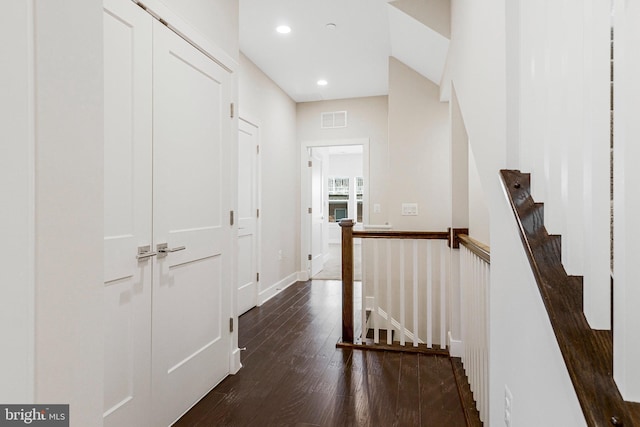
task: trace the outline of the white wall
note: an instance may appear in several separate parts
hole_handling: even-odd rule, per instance
[[[296,141],[296,103],[247,58],[241,54],[240,59],[239,88],[239,110],[241,116],[256,122],[260,126],[261,200],[261,246],[260,250],[261,264],[259,304],[276,293],[276,286],[286,285],[295,278],[300,262],[300,231],[299,146]],[[278,259],[281,250],[282,259]]]
[[[470,236],[479,241],[486,244],[490,241],[490,212],[487,203],[487,198],[482,186],[476,163],[475,156],[471,150],[468,152],[468,179],[469,197],[468,201],[469,209],[469,232]]]
[[[448,71],[456,90],[460,108],[475,156],[483,189],[491,203],[498,200],[499,189],[498,170],[506,165],[506,136],[505,33],[505,18],[504,1],[494,0],[479,2],[468,0],[452,0],[451,9],[451,41],[448,62]]]
[[[31,58],[33,38],[33,26],[32,5],[30,1],[12,1],[3,5],[0,15],[0,39],[11,42],[2,43],[0,58],[0,79],[3,83],[3,95],[0,99],[0,127],[4,131],[3,141],[0,145],[0,191],[5,201],[5,208],[0,210],[0,233],[4,241],[0,249],[0,257],[3,261],[0,276],[0,334],[4,338],[0,358],[0,401],[8,403],[25,403],[34,401],[34,272],[34,213],[35,205],[33,183],[34,178],[33,101],[31,97],[33,88],[33,64]]]
[[[445,231],[451,224],[451,180],[449,106],[439,101],[439,87],[391,56],[389,60],[389,140],[387,190],[384,207],[387,211],[389,220],[395,229],[414,230]],[[417,203],[419,215],[415,216],[402,216],[401,203]]]
[[[469,228],[469,187],[470,183],[469,170],[469,139],[456,95],[455,90],[453,88],[450,104],[451,146],[451,171],[452,217],[451,226],[455,228]]]
[[[473,149],[470,145],[469,138],[461,111],[455,88],[452,88],[451,105],[452,149],[452,226],[458,228],[469,228],[469,235],[478,241],[488,244],[490,240],[490,218],[487,200],[478,171]]]
[[[457,104],[468,142],[468,223],[471,235],[476,239],[491,246],[494,252],[493,230],[503,225],[496,222],[492,207],[503,201],[499,182],[498,171],[506,166],[507,150],[506,131],[506,69],[505,2],[500,0],[477,2],[470,0],[451,0],[451,41],[443,85],[451,84],[451,100]],[[491,350],[490,354],[491,362],[500,366],[510,362]],[[452,338],[458,339],[459,328],[454,317],[452,321]],[[452,311],[456,311],[456,288],[452,293]],[[502,399],[490,401],[492,406],[502,407]],[[492,264],[491,285],[497,280]],[[456,265],[457,256],[453,252],[452,265]],[[496,384],[491,371],[491,384]],[[449,92],[444,87],[443,94]],[[491,212],[487,207],[492,206]]]
[[[528,260],[523,248],[513,213],[505,195],[498,206],[493,206],[492,214],[494,222],[503,223],[504,227],[492,228],[490,311],[490,364],[490,425],[503,426],[505,387],[512,393],[511,425],[520,427],[559,426],[586,426],[575,391],[571,382]]]
[[[450,38],[450,27],[451,15],[450,0],[435,0],[423,1],[401,0],[391,1],[391,5],[396,7],[445,37]]]
[[[103,397],[102,369],[103,365],[102,304],[103,274],[103,82],[102,3],[82,0],[35,1],[35,85],[37,89],[35,97],[36,115],[35,163],[37,168],[35,178],[35,239],[36,326],[35,401],[43,403],[67,403],[71,404],[72,426],[96,426],[102,423]],[[73,25],[61,25],[65,22],[73,22]]]
[[[569,274],[584,275],[584,298],[585,314],[591,326],[597,329],[607,329],[610,325],[608,271],[609,181],[609,49],[610,7],[609,2],[568,0],[563,2],[510,2],[514,7],[512,19],[520,19],[520,27],[509,34],[510,61],[516,62],[511,71],[517,74],[517,84],[510,88],[508,97],[517,108],[519,114],[509,118],[520,126],[511,143],[518,144],[519,168],[532,174],[532,194],[536,201],[545,203],[545,226],[550,233],[563,235],[562,254],[563,265]]]
[[[363,176],[363,157],[361,153],[359,154],[330,154],[328,160],[329,168],[328,172],[330,176],[335,176],[339,177],[344,176],[348,177]]]
[[[239,0],[161,0],[166,6],[183,19],[192,27],[211,42],[228,53],[231,57],[237,61],[239,56]]]
[[[301,103],[297,104],[297,139],[299,144],[306,142],[340,140],[363,138],[369,138],[370,155],[369,166],[369,223],[374,224],[383,224],[389,220],[384,200],[388,164],[387,160],[388,148],[388,98],[384,96]],[[348,119],[348,124],[347,128],[325,129],[320,128],[320,117],[322,112],[332,112],[334,111],[347,111]],[[380,213],[375,213],[371,207],[376,203],[381,204],[382,208]]]
[[[595,35],[607,19],[606,2],[544,2],[492,0],[480,3],[468,0],[452,0],[452,37],[448,67],[456,91],[486,203],[490,207],[491,285],[491,424],[500,425],[503,416],[505,384],[514,394],[514,418],[511,425],[584,425],[584,419],[566,380],[566,372],[535,285],[518,236],[512,213],[508,210],[498,177],[498,170],[507,166],[533,172],[534,198],[545,203],[545,215],[554,231],[563,233],[564,259],[571,267],[570,271],[578,271],[581,262],[589,263],[597,258],[585,259],[580,251],[586,246],[580,236],[587,228],[580,219],[573,223],[561,217],[607,207],[580,197],[588,189],[600,195],[588,177],[599,174],[592,159],[609,158],[606,154],[589,154],[590,159],[583,163],[582,153],[591,140],[608,141],[602,134],[602,117],[598,109],[606,105],[602,100],[601,72],[599,39]],[[601,236],[602,226],[596,221],[589,224]],[[599,300],[603,306],[608,304],[606,295]],[[606,276],[598,282],[607,285]],[[582,109],[582,104],[596,107]]]
[[[585,248],[606,244],[606,206],[607,201],[608,141],[608,53],[609,3],[604,2],[568,0],[559,4],[555,2],[521,2],[519,14],[523,17],[519,33],[509,38],[521,41],[514,49],[519,49],[519,91],[514,89],[512,98],[519,99],[520,147],[520,168],[533,173],[532,191],[536,200],[545,202],[545,224],[550,233],[563,234],[563,263],[569,274],[585,275],[588,295],[592,276],[589,265],[602,265],[607,261],[585,253]],[[593,326],[600,328],[608,327],[608,322],[604,322],[591,312],[587,303],[587,315]],[[605,241],[584,243],[595,236],[601,236]],[[547,23],[543,28],[539,24],[541,20]],[[600,214],[589,215],[600,208]],[[598,280],[607,280],[603,273]],[[608,298],[603,293],[598,296]],[[603,212],[604,220],[599,218]]]

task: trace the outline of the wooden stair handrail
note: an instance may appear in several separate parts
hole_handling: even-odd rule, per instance
[[[458,237],[460,243],[481,259],[490,265],[490,247],[476,240],[465,234],[459,234]]]
[[[534,202],[530,192],[530,175],[516,170],[501,170],[500,174],[519,229],[520,235],[550,321],[587,424],[594,427],[617,425],[622,426],[640,426],[640,404],[625,402],[621,395],[613,378],[613,356],[611,331],[597,331],[590,328],[582,310],[582,287],[581,278],[568,276],[561,262],[561,245],[559,236],[549,235],[544,225],[543,204]]]
[[[449,232],[415,231],[374,230],[370,231],[353,231],[353,238],[381,238],[404,239],[421,239],[444,240],[449,240]],[[352,223],[350,227],[354,227]]]

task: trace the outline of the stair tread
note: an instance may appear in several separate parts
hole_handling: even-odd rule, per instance
[[[531,214],[530,200],[528,205],[522,201],[531,198],[529,186],[530,176],[516,171],[502,170],[501,176],[517,221],[520,225],[521,236],[556,337],[588,425],[593,426],[610,425],[611,418],[615,416],[622,420],[625,425],[640,425],[640,404],[632,404],[623,400],[613,379],[613,343],[611,331],[597,331],[590,328],[582,310],[583,299],[582,278],[577,276],[568,276],[561,263],[561,237],[547,234],[544,225],[525,216]]]

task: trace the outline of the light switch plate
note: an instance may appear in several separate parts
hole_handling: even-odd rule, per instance
[[[417,216],[418,214],[418,204],[416,203],[402,203],[402,216]]]

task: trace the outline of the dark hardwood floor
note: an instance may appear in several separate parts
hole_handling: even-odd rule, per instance
[[[260,307],[255,308],[241,316],[239,324],[239,347],[247,347],[242,356],[243,368],[235,375],[228,377],[177,422],[176,426],[440,426],[464,427],[466,423],[450,359],[446,357],[432,355],[341,349],[335,348],[341,332],[341,318],[340,281],[310,281],[296,283]]]

